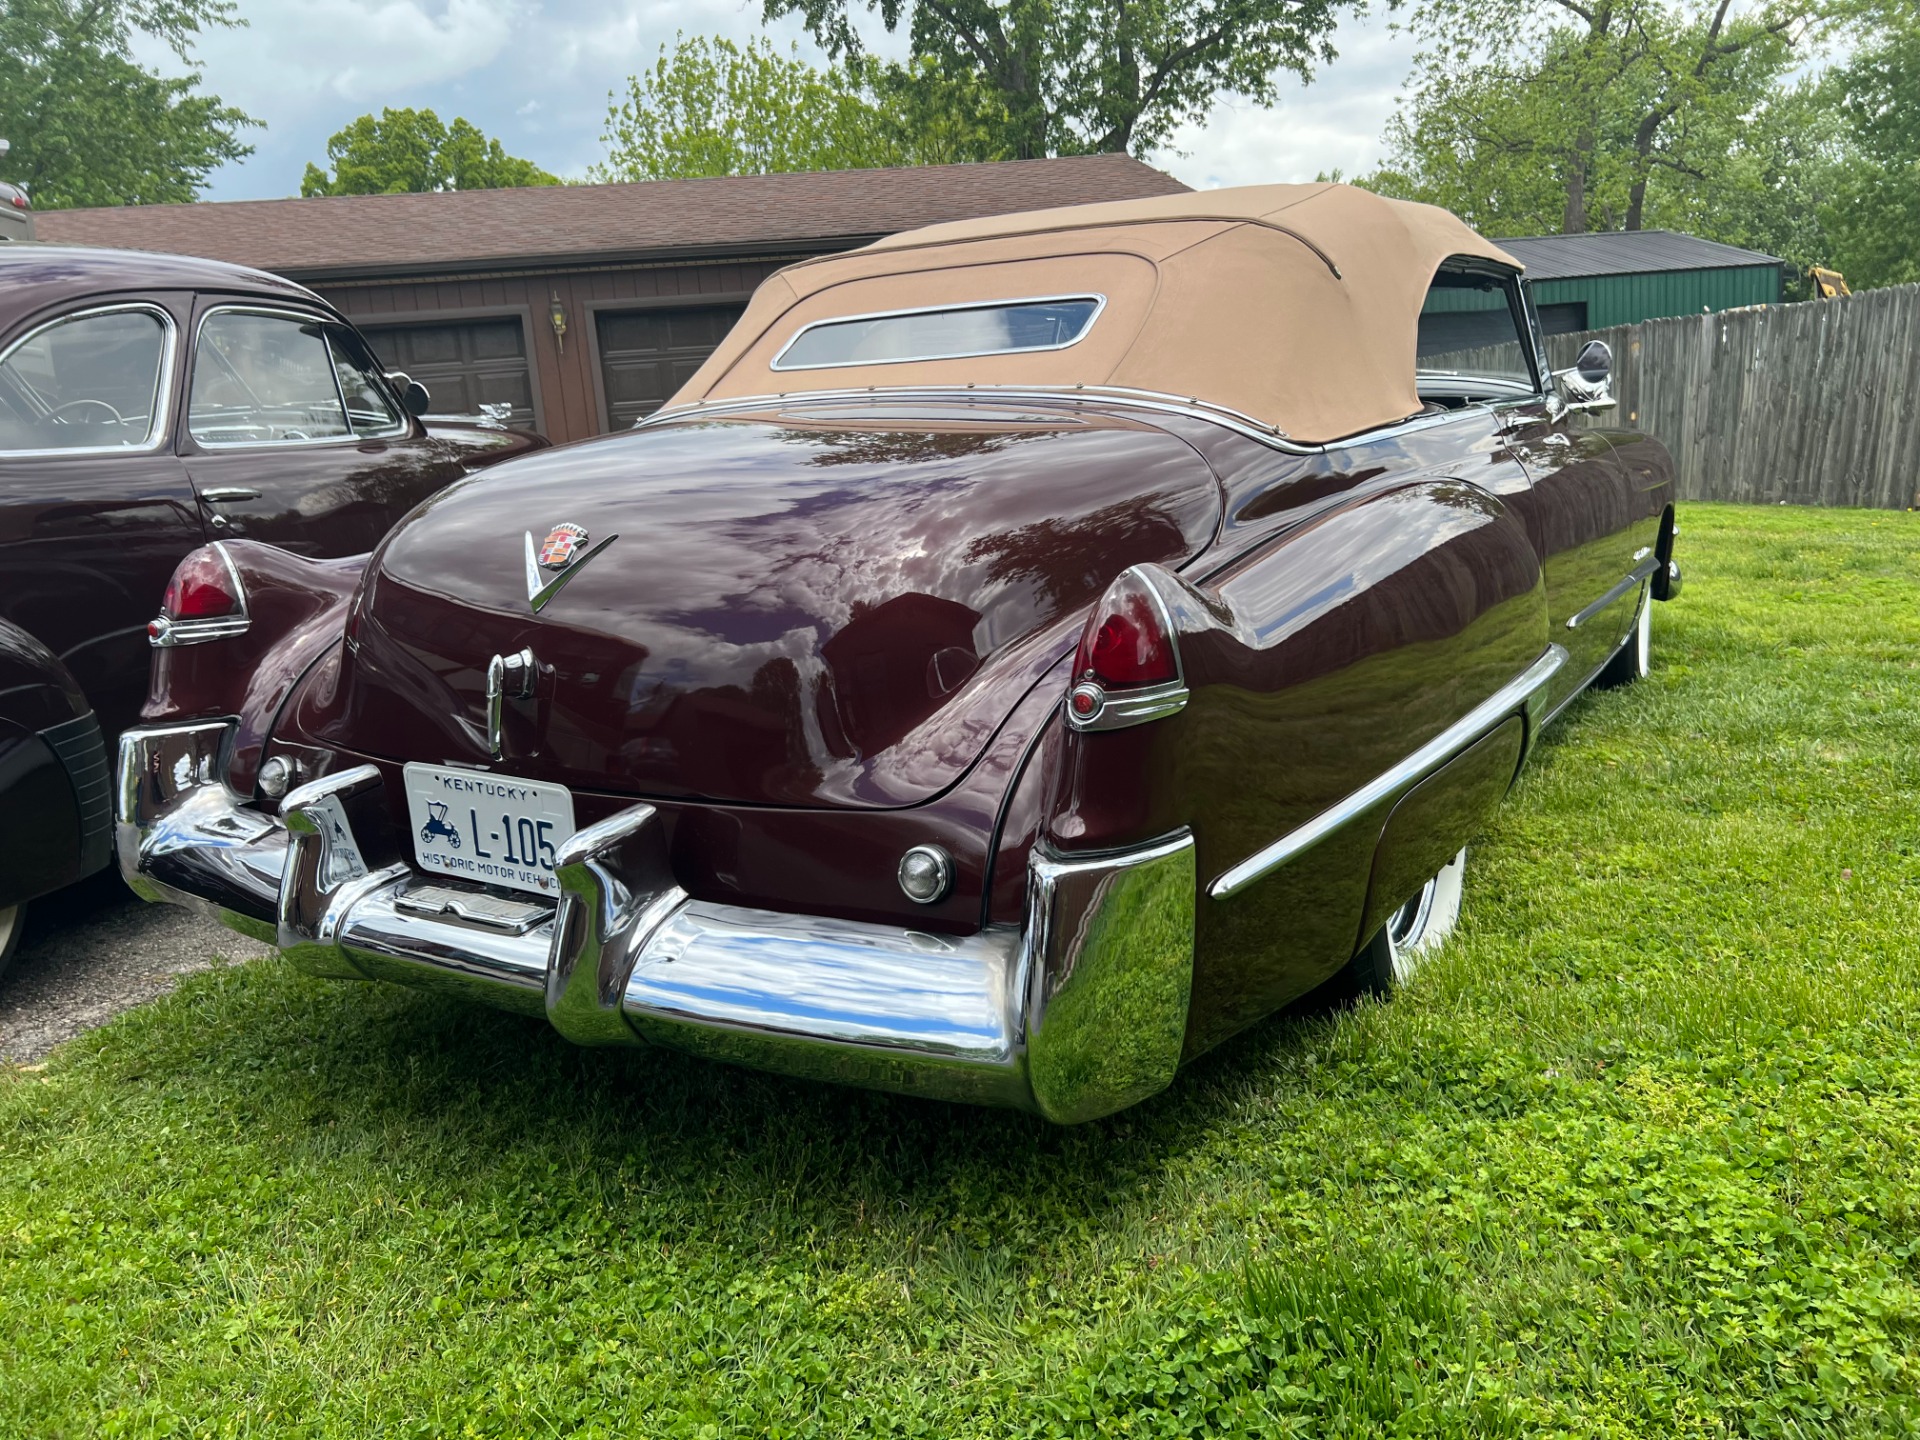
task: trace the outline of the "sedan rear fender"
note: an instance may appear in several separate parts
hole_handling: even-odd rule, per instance
[[[1068,851],[1116,848],[1188,827],[1195,837],[1200,897],[1189,1053],[1195,1053],[1312,988],[1353,954],[1386,819],[1411,785],[1442,766],[1450,754],[1369,800],[1369,790],[1471,717],[1551,653],[1541,565],[1523,529],[1497,498],[1468,483],[1427,481],[1371,496],[1294,528],[1196,584],[1153,565],[1139,567],[1174,632],[1179,704],[1153,719],[1108,730],[1065,727],[1043,833],[1053,849]],[[1447,832],[1394,846],[1396,857],[1467,842],[1490,804],[1484,784],[1459,797],[1445,783],[1421,797],[1426,828]],[[1291,853],[1276,846],[1298,833],[1312,838]]]
[[[252,791],[267,737],[295,684],[318,660],[338,649],[351,601],[367,565],[368,555],[320,561],[257,542],[228,540],[205,547],[182,560],[180,574],[217,556],[237,593],[237,610],[197,627],[193,620],[171,622],[164,613],[150,630],[154,643],[148,698],[140,714],[149,723],[226,716],[239,716],[228,774],[229,783],[241,795]]]

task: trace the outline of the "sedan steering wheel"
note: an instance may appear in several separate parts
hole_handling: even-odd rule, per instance
[[[105,411],[114,425],[124,428],[127,422],[125,418],[109,403],[93,397],[82,397],[54,407],[49,413],[48,419],[60,423],[67,412],[89,407]]]

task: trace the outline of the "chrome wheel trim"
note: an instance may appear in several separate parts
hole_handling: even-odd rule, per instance
[[[4,965],[5,960],[15,940],[17,931],[22,921],[24,906],[19,903],[0,909],[0,965]]]
[[[1395,984],[1406,982],[1425,956],[1451,934],[1457,923],[1462,900],[1464,873],[1467,851],[1463,848],[1387,921],[1385,931]]]

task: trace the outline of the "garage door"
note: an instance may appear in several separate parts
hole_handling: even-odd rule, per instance
[[[612,430],[626,430],[676,392],[718,345],[745,307],[736,305],[598,312],[598,339],[609,422]]]
[[[511,405],[510,425],[533,430],[536,419],[524,328],[518,316],[399,325],[360,324],[382,361],[390,368],[403,370],[430,390],[433,414],[478,415],[481,403]]]

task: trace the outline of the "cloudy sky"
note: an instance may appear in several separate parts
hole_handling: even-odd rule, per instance
[[[323,160],[326,138],[354,116],[386,106],[433,108],[445,121],[463,115],[515,153],[563,176],[579,176],[602,155],[600,136],[609,92],[653,58],[677,30],[745,38],[761,30],[757,0],[368,0],[239,0],[250,28],[207,36],[199,47],[206,88],[267,123],[251,158],[215,173],[209,199],[250,199],[296,194],[306,162]],[[1154,162],[1196,187],[1310,179],[1321,169],[1364,170],[1377,158],[1379,135],[1410,66],[1412,44],[1380,18],[1343,25],[1336,41],[1341,57],[1307,86],[1289,82],[1281,105],[1271,110],[1223,103],[1202,126],[1187,127]],[[780,43],[800,39],[803,55],[820,58],[791,20],[770,30]],[[876,32],[876,49],[897,53],[899,42]],[[165,52],[141,57],[158,68],[173,69]]]

